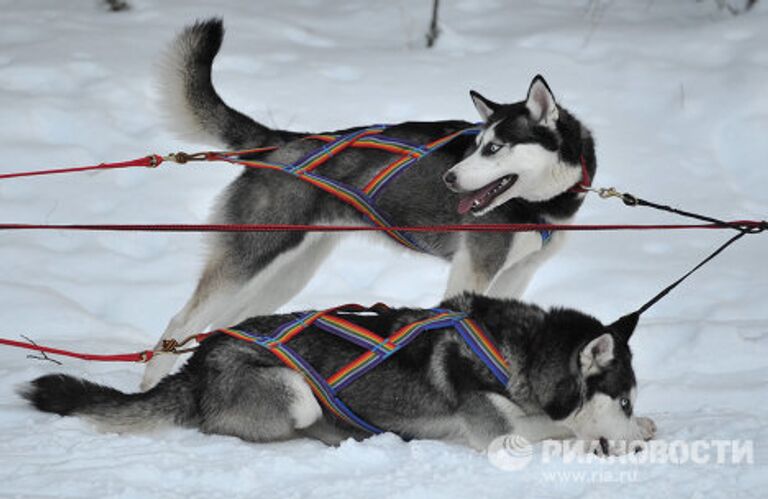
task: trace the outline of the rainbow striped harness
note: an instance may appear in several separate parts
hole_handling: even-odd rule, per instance
[[[230,328],[221,329],[217,331],[260,346],[273,354],[288,367],[302,374],[317,398],[331,413],[351,426],[373,434],[383,433],[381,429],[365,421],[351,410],[339,397],[339,392],[396,353],[424,332],[440,329],[454,329],[503,386],[507,386],[509,379],[508,364],[480,325],[463,313],[437,308],[431,309],[432,316],[406,325],[385,338],[344,318],[343,314],[366,312],[381,313],[389,309],[386,305],[377,304],[371,307],[356,305],[347,305],[323,311],[317,311],[298,314],[296,318],[278,327],[267,335]],[[367,350],[326,379],[320,374],[300,355],[285,343],[313,325],[320,330],[338,336]]]
[[[413,144],[401,139],[389,137],[382,134],[390,125],[376,125],[344,134],[327,134],[307,136],[303,139],[323,141],[323,146],[290,164],[284,164],[246,159],[218,158],[249,167],[282,171],[322,189],[355,209],[374,225],[387,228],[394,226],[382,212],[377,208],[376,199],[387,185],[402,174],[419,160],[433,153],[460,136],[477,134],[482,130],[479,125],[457,131],[422,146]],[[325,176],[316,171],[318,167],[348,148],[366,148],[380,150],[396,154],[397,158],[384,167],[362,188],[355,187]],[[408,233],[396,230],[392,230],[385,233],[397,242],[411,249],[423,252],[430,252]],[[541,232],[542,241],[545,245],[549,240],[549,233]]]
[[[386,185],[401,175],[417,161],[438,150],[456,138],[463,135],[475,135],[481,131],[480,125],[456,131],[423,146],[412,144],[403,140],[382,135],[389,125],[375,125],[345,134],[327,134],[306,136],[305,139],[326,142],[323,146],[291,164],[284,164],[238,159],[237,163],[245,166],[283,171],[311,184],[325,191],[356,209],[375,226],[386,227],[394,226],[376,206],[376,199]],[[400,155],[381,170],[362,188],[358,188],[320,174],[315,170],[327,161],[350,147],[376,149]],[[399,243],[411,249],[423,252],[429,252],[410,235],[402,231],[392,230],[385,233]]]

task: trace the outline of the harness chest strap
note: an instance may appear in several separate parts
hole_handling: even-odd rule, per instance
[[[331,413],[351,426],[373,434],[383,433],[381,429],[361,418],[339,398],[339,392],[386,360],[424,332],[440,329],[454,329],[470,349],[483,363],[503,386],[507,386],[509,379],[509,367],[499,351],[480,325],[465,314],[443,309],[432,309],[433,316],[405,325],[385,339],[365,328],[345,319],[339,312],[381,311],[381,305],[369,308],[354,305],[323,311],[306,313],[282,325],[266,336],[231,328],[223,329],[218,331],[242,340],[254,343],[267,349],[288,367],[302,374],[317,398]],[[351,342],[368,350],[326,379],[298,353],[285,343],[306,329],[311,325]]]

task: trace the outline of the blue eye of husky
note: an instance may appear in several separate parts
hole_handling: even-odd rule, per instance
[[[627,416],[631,416],[632,412],[632,408],[631,403],[629,399],[623,396],[620,400],[620,405],[623,411]]]
[[[502,145],[495,143],[489,143],[485,148],[485,153],[491,155],[497,153],[502,147]]]

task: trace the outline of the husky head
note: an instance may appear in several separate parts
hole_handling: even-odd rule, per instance
[[[448,188],[462,195],[457,210],[462,214],[470,212],[477,216],[484,214],[513,198],[521,198],[527,201],[538,202],[552,199],[582,181],[581,157],[584,148],[582,142],[590,133],[558,105],[548,85],[538,74],[530,85],[526,101],[505,105],[492,102],[474,91],[470,93],[476,108],[485,123],[476,140],[476,149],[467,157],[445,173],[443,178]]]
[[[620,448],[630,443],[636,443],[651,438],[655,429],[647,418],[638,418],[633,414],[636,395],[636,381],[632,365],[632,357],[628,342],[637,324],[637,315],[629,315],[608,326],[604,326],[596,319],[571,310],[556,310],[549,313],[534,359],[530,366],[531,385],[541,406],[550,417],[569,428],[581,441],[599,443],[598,453],[609,454],[621,453]]]

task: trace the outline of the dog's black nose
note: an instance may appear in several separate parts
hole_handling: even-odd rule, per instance
[[[445,183],[449,186],[454,186],[457,180],[457,177],[455,173],[451,171],[449,171],[444,174],[443,179]]]

